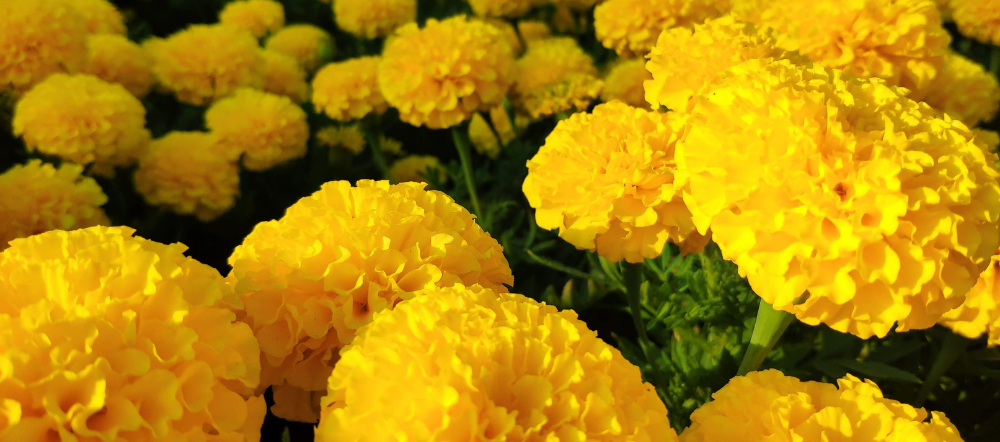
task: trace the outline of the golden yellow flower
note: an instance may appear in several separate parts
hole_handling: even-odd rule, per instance
[[[536,20],[520,20],[517,24],[517,28],[522,40],[527,44],[533,41],[551,37],[551,30],[548,25],[544,22]]]
[[[667,420],[667,410],[652,385],[643,382],[638,368],[625,359],[619,351],[599,338],[572,310],[562,311],[518,294],[499,293],[485,288],[456,286],[448,288],[429,287],[361,329],[353,344],[345,349],[328,382],[328,394],[323,400],[322,418],[315,434],[318,442],[355,442],[365,440],[427,440],[454,442],[471,440],[524,441],[650,441],[677,442],[677,436]]]
[[[11,90],[19,94],[54,73],[75,73],[85,65],[87,58],[87,33],[86,20],[62,0],[20,0],[16,1],[0,1],[0,92]]]
[[[306,101],[309,95],[309,85],[306,80],[307,75],[304,69],[299,65],[297,60],[286,54],[271,50],[262,50],[261,55],[264,61],[263,78],[263,90],[273,94],[285,96],[298,103]]]
[[[495,28],[499,31],[501,40],[509,45],[513,53],[516,56],[521,54],[525,50],[518,35],[517,31],[511,23],[503,19],[495,18],[479,18],[479,19]]]
[[[959,307],[944,314],[939,323],[951,329],[956,333],[971,339],[976,339],[985,334],[988,338],[989,347],[1000,346],[1000,283],[997,270],[1000,265],[1000,254],[993,256],[989,266],[980,276],[976,284],[967,295],[964,303]]]
[[[328,126],[316,132],[315,137],[320,145],[331,148],[341,148],[355,155],[360,155],[364,150],[367,145],[364,135],[356,124],[347,126]]]
[[[566,8],[572,11],[580,12],[585,11],[604,1],[605,0],[548,0],[548,3],[554,4],[558,7]]]
[[[606,47],[614,50],[622,57],[643,56],[650,51],[662,31],[679,26],[690,26],[720,15],[725,11],[719,9],[717,0],[607,0],[594,9],[594,28],[596,37]]]
[[[154,71],[160,84],[175,94],[180,101],[198,105],[203,105],[227,96],[239,87],[262,87],[264,63],[256,40],[249,32],[225,25],[192,25],[186,29],[158,42],[154,40],[149,47],[154,63]]]
[[[155,78],[153,74],[151,56],[137,44],[129,40],[125,36],[113,34],[96,34],[88,37],[87,41],[89,56],[88,62],[83,72],[97,77],[110,83],[119,83],[135,96],[141,98],[148,94],[155,82]]]
[[[410,182],[425,183],[429,183],[428,177],[435,173],[438,182],[446,182],[448,177],[446,170],[436,157],[428,155],[410,155],[394,162],[390,168],[390,176],[393,182],[400,183]]]
[[[114,5],[107,0],[61,0],[68,4],[85,18],[88,32],[92,34],[111,34],[124,35],[127,31],[123,16]]]
[[[497,135],[480,113],[477,113],[472,116],[468,129],[469,139],[477,152],[492,159],[496,159],[500,153],[501,145]]]
[[[107,197],[94,179],[82,175],[83,167],[75,164],[64,163],[57,168],[36,159],[22,165],[16,165],[0,175],[0,220],[0,251],[6,248],[10,241],[52,230],[67,230],[109,224],[109,220],[100,206],[107,202]]]
[[[154,140],[140,160],[134,177],[136,189],[149,205],[164,206],[179,214],[194,215],[201,221],[211,221],[231,209],[239,192],[239,168],[227,156],[218,143],[218,138],[212,134],[201,132],[170,132],[162,138]]]
[[[961,33],[966,36],[982,42],[1000,46],[1000,5],[992,0],[950,0],[952,18]]]
[[[531,8],[544,4],[546,0],[465,0],[471,7],[475,15],[482,17],[498,17],[513,18],[521,16],[528,12]]]
[[[987,150],[991,152],[996,152],[1000,146],[1000,133],[994,131],[978,128],[973,128],[974,137],[977,143],[980,143],[986,146]]]
[[[333,56],[334,50],[333,38],[324,30],[315,26],[306,24],[296,24],[282,28],[268,38],[265,45],[266,49],[284,53],[295,58],[307,72],[313,72]]]
[[[0,366],[4,366],[4,387],[0,392],[5,417],[0,420],[0,440],[11,441],[74,440],[177,440],[258,441],[266,409],[263,397],[245,398],[260,382],[259,348],[250,328],[237,321],[231,309],[243,306],[216,270],[183,255],[184,244],[166,245],[136,237],[129,227],[94,227],[74,231],[54,231],[15,241],[0,256],[0,329]]]
[[[383,95],[388,103],[399,110],[401,120],[414,125],[437,129],[454,126],[471,117],[473,112],[486,109],[500,102],[507,91],[513,78],[513,60],[512,49],[504,43],[500,33],[496,28],[478,20],[469,20],[462,15],[440,21],[430,18],[422,30],[414,22],[400,28],[393,40],[386,45],[378,72],[378,82]]]
[[[317,73],[312,82],[312,100],[317,112],[322,112],[334,120],[347,121],[362,118],[370,113],[380,114],[388,110],[388,104],[380,91],[378,83],[378,68],[381,58],[377,56],[366,56],[326,65]]]
[[[816,441],[901,442],[931,441],[940,442],[962,442],[957,429],[943,413],[932,412],[928,421],[928,411],[885,398],[877,385],[871,381],[862,381],[851,375],[838,380],[836,385],[821,382],[803,381],[783,374],[776,370],[767,370],[736,377],[713,395],[713,400],[691,414],[692,425],[681,434],[680,440],[684,442],[713,442]]]
[[[341,30],[359,37],[369,39],[387,36],[400,26],[416,21],[417,0],[367,0],[363,1],[351,0],[335,0],[333,6],[335,20],[337,25]]]
[[[727,258],[735,262],[756,293],[779,310],[790,312],[809,325],[823,324],[865,338],[886,335],[895,324],[897,332],[932,327],[945,312],[959,306],[997,247],[1000,200],[996,154],[989,153],[964,124],[944,117],[925,104],[910,100],[880,80],[844,79],[840,70],[827,70],[817,64],[807,68],[783,60],[762,66],[759,60],[750,60],[731,69],[727,79],[706,89],[693,104],[684,138],[677,143],[678,180],[685,190],[684,199],[702,233],[710,226],[713,238]]]
[[[604,86],[601,93],[601,99],[606,102],[617,100],[636,108],[650,109],[650,105],[645,100],[644,82],[652,80],[652,76],[645,66],[645,60],[641,58],[634,59],[619,59],[610,68],[604,78]]]
[[[27,92],[15,107],[13,126],[14,133],[22,137],[29,150],[36,150],[44,154],[57,156],[67,161],[85,165],[93,162],[106,167],[127,166],[134,161],[149,142],[150,134],[145,127],[145,110],[140,101],[121,85],[106,82],[94,76],[82,74],[76,75],[54,74]]]
[[[599,96],[603,82],[597,78],[597,70],[590,56],[580,48],[574,39],[567,37],[558,37],[529,42],[527,51],[516,63],[515,83],[512,91],[515,103],[524,112],[534,118],[538,118],[569,110],[581,111],[586,109],[592,101]]]
[[[302,157],[306,154],[309,129],[305,112],[287,97],[256,90],[243,88],[238,90],[231,96],[215,103],[205,112],[205,125],[217,137],[221,149],[229,154],[232,159],[242,155],[242,163],[245,168],[255,171],[265,170],[293,159]]]
[[[514,121],[512,122],[506,110],[502,105],[498,105],[489,110],[490,119],[496,132],[499,137],[501,144],[505,145],[511,142],[518,133],[522,133],[528,127],[531,122],[530,118],[520,113],[515,113]]]
[[[913,99],[926,102],[934,108],[941,110],[971,126],[992,120],[1000,105],[1000,85],[994,75],[986,71],[981,65],[950,50],[945,59],[943,68],[927,87],[913,91],[908,96]]]
[[[650,112],[615,101],[596,106],[592,114],[579,113],[559,122],[538,152],[527,164],[528,175],[523,184],[523,192],[534,209],[539,227],[549,230],[559,229],[559,236],[579,249],[595,250],[606,259],[616,262],[624,259],[632,263],[659,256],[668,240],[679,244],[689,238],[698,236],[690,214],[681,198],[680,189],[674,186],[674,147],[684,123],[680,114]]]
[[[219,14],[219,22],[224,25],[232,26],[249,32],[254,36],[259,38],[284,27],[285,21],[284,9],[281,3],[271,0],[239,0],[227,3]]]
[[[402,149],[403,145],[401,141],[382,135],[379,135],[379,139],[380,147],[381,151],[385,154],[397,156],[401,155],[405,153]]]

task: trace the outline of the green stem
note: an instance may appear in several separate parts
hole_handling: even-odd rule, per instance
[[[369,146],[372,156],[374,162],[385,180],[391,180],[390,169],[381,150],[380,141],[375,129],[378,125],[376,117],[366,118],[360,125],[364,133],[366,141]]]
[[[636,329],[638,333],[639,343],[647,360],[650,364],[655,366],[655,362],[649,350],[651,343],[648,336],[644,322],[642,318],[642,308],[640,296],[641,289],[643,268],[644,264],[640,263],[629,263],[625,262],[623,266],[623,276],[629,308]]]
[[[913,403],[914,406],[921,407],[938,384],[943,376],[966,350],[969,341],[954,333],[948,333],[943,341],[941,349],[938,353],[932,366],[924,382]]]
[[[1000,76],[1000,46],[995,46],[992,50],[990,60],[990,72],[995,76]]]
[[[516,123],[516,112],[514,107],[512,103],[508,97],[505,95],[502,101],[502,105],[510,123],[514,136],[511,142],[515,141],[519,136],[519,130]]]
[[[459,155],[463,170],[463,175],[471,201],[473,208],[473,214],[481,217],[486,215],[481,209],[474,181],[473,169],[471,163],[470,143],[467,132],[468,124],[463,124],[452,128],[452,134],[453,140]]]
[[[794,316],[789,313],[775,309],[768,303],[761,300],[750,342],[750,345],[739,367],[738,375],[741,376],[758,369],[766,358],[770,351],[793,320]]]

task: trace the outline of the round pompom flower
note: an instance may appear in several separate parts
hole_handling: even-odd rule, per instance
[[[1000,254],[993,256],[989,266],[980,276],[976,284],[966,296],[965,302],[959,307],[944,314],[939,323],[949,328],[956,333],[971,339],[976,339],[985,334],[988,338],[989,347],[1000,346],[1000,283],[997,270],[1000,265]]]
[[[430,18],[422,30],[414,23],[403,26],[386,46],[378,72],[378,80],[381,91],[388,103],[399,110],[401,119],[410,124],[434,129],[447,128],[458,124],[471,117],[472,112],[486,109],[500,102],[510,86],[514,62],[511,48],[503,42],[500,32],[495,27],[478,20],[469,20],[462,15],[440,21]]]
[[[99,34],[89,36],[87,40],[89,55],[88,62],[83,72],[97,77],[110,83],[119,83],[135,96],[141,98],[148,94],[155,82],[155,77],[152,70],[152,61],[147,51],[143,50],[139,45],[129,40],[125,36],[113,34]]]
[[[941,110],[971,126],[992,120],[1000,106],[1000,85],[994,75],[985,70],[983,66],[956,53],[949,51],[941,71],[927,87],[911,92],[908,96],[913,99],[926,102],[934,108]]]
[[[5,249],[10,241],[52,230],[69,230],[100,225],[107,225],[109,221],[101,206],[107,202],[107,197],[94,179],[82,175],[83,167],[75,164],[64,163],[57,168],[36,159],[22,165],[16,165],[0,175],[0,220],[0,250]]]
[[[296,24],[282,28],[268,38],[265,45],[266,49],[284,53],[295,58],[307,72],[313,72],[334,54],[334,45],[333,38],[324,30],[316,26],[305,24]]]
[[[255,171],[265,170],[293,159],[302,157],[306,154],[309,129],[303,109],[286,97],[252,89],[245,88],[236,91],[233,95],[215,103],[205,113],[205,125],[218,139],[221,149],[234,158],[242,156],[243,167]]]
[[[393,182],[399,183],[410,182],[429,183],[428,178],[435,175],[438,182],[443,182],[447,180],[447,174],[443,166],[436,157],[428,155],[410,155],[394,162],[390,168],[390,176]]]
[[[260,38],[283,27],[285,23],[285,16],[282,4],[272,0],[240,0],[227,3],[219,14],[219,23],[231,26],[250,32],[254,37]]]
[[[61,0],[19,0],[15,1],[0,1],[0,92],[8,90],[20,93],[54,73],[77,72],[85,65],[87,58],[87,33],[86,20],[69,5]]]
[[[322,112],[334,120],[347,121],[362,118],[370,113],[380,114],[389,108],[380,91],[377,76],[380,56],[365,56],[327,65],[318,71],[312,82],[312,100],[317,112]]]
[[[865,338],[885,335],[897,324],[897,332],[932,327],[945,312],[959,306],[996,249],[1000,211],[997,160],[964,124],[946,117],[877,80],[842,79],[840,70],[827,70],[817,64],[807,68],[783,61],[761,66],[757,59],[732,68],[727,79],[706,89],[693,105],[684,138],[677,143],[678,179],[685,189],[684,199],[702,233],[709,227],[724,256],[735,262],[756,293],[779,310],[792,313],[809,325],[823,324]]]
[[[142,195],[147,203],[154,206],[164,206],[179,214],[194,215],[201,221],[211,221],[231,209],[239,192],[239,169],[223,151],[215,135],[202,132],[170,132],[162,138],[154,140],[140,160],[134,178],[136,190]]]
[[[533,41],[551,37],[551,30],[545,22],[534,20],[520,20],[517,24],[517,28],[522,40],[527,44]]]
[[[121,85],[106,82],[94,76],[81,74],[77,75],[55,74],[38,84],[25,94],[15,107],[13,125],[14,133],[21,136],[29,149],[79,164],[95,163],[103,167],[124,166],[133,162],[149,142],[150,134],[145,127],[145,110],[140,101]]]
[[[258,441],[266,409],[263,397],[244,398],[259,384],[259,347],[247,324],[239,323],[231,309],[243,306],[216,270],[183,255],[184,244],[165,245],[133,236],[133,230],[126,227],[93,227],[81,230],[49,232],[16,241],[0,255],[0,341],[0,364],[4,369],[0,399],[5,413],[0,422],[0,439],[7,441],[76,440],[97,441],[177,440]]]
[[[497,18],[478,18],[482,21],[497,29],[500,34],[500,39],[509,45],[512,49],[512,53],[516,56],[521,54],[525,49],[522,44],[514,25],[506,20]]]
[[[522,16],[534,7],[544,4],[546,0],[465,0],[471,7],[475,15],[482,17],[499,17],[512,18]]]
[[[694,412],[691,417],[692,425],[681,434],[680,440],[684,442],[711,442],[738,441],[743,442],[796,441],[912,442],[919,441],[962,442],[957,429],[943,413],[932,412],[928,421],[928,411],[885,398],[878,386],[871,381],[862,381],[851,375],[838,380],[836,385],[821,382],[803,381],[783,374],[775,369],[735,377],[713,395],[713,399]]]
[[[111,3],[107,0],[60,0],[69,4],[81,15],[85,18],[88,32],[92,34],[111,34],[124,35],[127,30],[123,16],[119,10]]]
[[[992,0],[950,0],[952,18],[961,33],[966,36],[988,44],[1000,45],[1000,5]]]
[[[328,394],[323,400],[322,418],[315,434],[318,442],[377,440],[432,440],[442,442],[476,440],[519,441],[678,441],[667,419],[667,410],[652,385],[643,382],[638,368],[625,359],[619,351],[598,338],[572,310],[562,311],[518,294],[499,293],[488,289],[458,285],[448,288],[428,288],[395,309],[377,314],[373,322],[362,328],[354,342],[345,349],[328,382]]]
[[[316,141],[321,145],[330,148],[339,148],[347,151],[354,155],[360,155],[364,150],[367,145],[364,135],[356,124],[347,126],[332,126],[321,129],[315,134]]]
[[[273,94],[285,96],[298,103],[307,101],[309,93],[309,86],[306,80],[307,75],[304,69],[299,65],[297,60],[286,54],[270,50],[262,50],[261,55],[264,61],[263,76],[263,90]]]
[[[678,244],[698,236],[679,189],[674,184],[674,147],[684,122],[680,114],[649,112],[617,101],[596,106],[592,114],[579,113],[559,122],[538,152],[527,164],[528,174],[523,184],[523,191],[531,206],[536,209],[536,222],[543,229],[559,229],[559,236],[580,249],[594,250],[610,261],[626,260],[634,263],[659,256],[668,240]]]
[[[281,219],[258,224],[228,260],[233,269],[228,278],[247,306],[242,319],[252,327],[261,344],[263,372],[262,385],[274,385],[276,404],[271,411],[283,418],[316,422],[319,408],[309,408],[309,395],[322,396],[326,390],[326,382],[342,348],[353,339],[357,328],[369,322],[374,313],[391,308],[421,288],[465,284],[479,284],[500,292],[514,281],[500,245],[476,224],[472,215],[442,192],[424,190],[424,184],[410,183],[391,185],[385,181],[359,181],[356,188],[346,181],[325,183],[321,190],[291,206]],[[287,398],[305,397],[297,403],[283,400]]]
[[[336,24],[342,30],[361,38],[371,39],[386,36],[399,27],[416,20],[417,0],[367,0],[363,1],[351,0],[334,0],[333,8]]]
[[[594,11],[594,27],[596,38],[606,47],[614,50],[622,57],[642,56],[649,52],[662,31],[679,26],[689,26],[720,15],[724,12],[718,8],[719,0],[608,0],[597,6]]]
[[[193,25],[150,47],[154,63],[154,71],[160,84],[175,94],[180,101],[197,105],[203,105],[227,96],[239,87],[260,87],[264,84],[262,74],[264,63],[256,39],[246,31],[223,25]]]
[[[611,67],[604,78],[604,86],[601,93],[601,99],[606,102],[617,100],[634,107],[649,109],[650,107],[645,98],[644,82],[652,80],[651,73],[645,69],[645,60],[641,58],[625,59],[616,61]]]
[[[581,111],[586,109],[592,101],[599,96],[603,83],[597,76],[597,71],[592,59],[571,37],[557,37],[529,42],[527,52],[517,61],[513,93],[514,101],[522,111],[534,118],[538,118],[564,111],[572,110]]]

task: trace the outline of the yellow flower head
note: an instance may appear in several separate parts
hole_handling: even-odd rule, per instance
[[[501,149],[500,140],[488,123],[481,114],[477,113],[472,116],[468,129],[468,134],[472,144],[477,152],[492,159],[497,159]]]
[[[69,5],[61,0],[18,0],[14,1],[0,1],[0,92],[8,91],[23,92],[53,73],[77,72],[85,65],[87,58],[87,33],[86,20]]]
[[[515,83],[513,89],[514,101],[522,111],[534,118],[538,118],[569,110],[581,111],[586,109],[592,101],[599,96],[603,82],[597,78],[597,70],[590,56],[580,48],[574,39],[567,37],[558,37],[529,42],[527,51],[516,63]]]
[[[154,71],[160,84],[175,94],[180,101],[198,105],[203,105],[227,96],[239,87],[260,87],[264,84],[262,75],[264,64],[256,39],[247,31],[223,25],[192,25],[186,29],[174,34],[167,39],[153,43],[149,48],[154,61]]]
[[[96,34],[88,37],[87,42],[89,53],[88,62],[83,72],[97,77],[110,83],[119,83],[135,96],[141,98],[148,94],[155,82],[151,58],[139,45],[129,40],[125,36],[113,34]]]
[[[756,293],[779,310],[790,312],[809,325],[824,323],[835,329],[865,338],[886,335],[897,321],[899,331],[932,327],[946,311],[959,306],[997,247],[1000,191],[995,154],[989,153],[964,124],[944,117],[925,104],[912,101],[880,80],[843,79],[840,70],[827,70],[816,64],[808,69],[783,60],[763,66],[755,59],[732,68],[727,79],[706,89],[692,105],[691,116],[683,139],[677,143],[678,177],[685,189],[685,201],[701,231],[710,228],[725,257],[735,262]]]
[[[526,44],[536,40],[545,39],[551,37],[551,30],[545,22],[536,20],[521,20],[516,24],[521,37]]]
[[[951,329],[956,333],[971,339],[976,339],[985,334],[988,338],[989,347],[1000,346],[1000,282],[997,270],[1000,265],[1000,254],[993,256],[989,266],[980,276],[976,284],[967,295],[964,303],[959,307],[944,314],[939,323]]]
[[[293,159],[302,157],[306,154],[309,131],[305,111],[287,97],[256,90],[244,88],[236,91],[232,96],[218,101],[209,108],[205,114],[205,125],[218,139],[221,149],[234,158],[242,154],[243,165],[248,169],[256,171],[265,170]]]
[[[530,118],[520,113],[515,113],[514,121],[512,122],[506,110],[502,105],[498,105],[489,110],[490,119],[496,132],[500,139],[501,144],[506,145],[514,139],[517,133],[522,133],[528,127],[531,122]]]
[[[228,260],[233,269],[228,279],[247,306],[243,320],[252,327],[262,347],[263,385],[275,385],[276,404],[271,411],[284,418],[316,422],[318,410],[281,402],[287,390],[323,392],[340,350],[353,339],[357,329],[370,321],[372,315],[413,297],[422,288],[451,286],[457,284],[479,284],[501,292],[514,281],[501,246],[475,223],[472,215],[442,192],[424,190],[424,184],[410,183],[391,185],[385,181],[360,180],[355,188],[347,181],[327,182],[321,190],[291,206],[280,220],[259,223]]]
[[[684,442],[762,442],[775,440],[881,442],[910,442],[921,441],[962,442],[957,429],[942,413],[932,411],[929,422],[927,411],[883,397],[881,390],[871,381],[862,381],[850,374],[837,381],[837,385],[820,382],[801,381],[775,370],[767,370],[736,377],[713,395],[713,400],[691,414],[692,425],[681,434],[680,440]]]
[[[0,252],[13,240],[52,230],[67,230],[109,224],[108,218],[100,207],[107,202],[107,197],[94,179],[82,175],[83,167],[75,164],[64,163],[57,168],[39,160],[30,160],[27,164],[15,166],[0,175],[0,220]]]
[[[403,145],[401,141],[382,135],[379,135],[379,139],[380,147],[383,153],[396,156],[401,155],[405,153],[402,149]]]
[[[559,228],[559,236],[580,249],[594,250],[610,261],[638,262],[659,256],[668,240],[679,244],[690,237],[697,237],[691,215],[681,198],[680,189],[674,186],[674,146],[685,121],[678,114],[649,112],[616,101],[596,106],[592,114],[579,113],[559,122],[535,157],[528,161],[528,175],[523,185],[523,192],[534,209],[539,227],[550,230]]]
[[[992,120],[1000,105],[1000,85],[994,75],[985,70],[981,65],[954,52],[949,51],[944,60],[944,66],[936,77],[925,88],[912,91],[909,97],[916,100],[924,101],[935,108],[944,111],[954,118],[961,120],[970,126]]]
[[[416,21],[417,0],[367,0],[363,1],[351,0],[335,0],[333,6],[335,20],[337,25],[341,30],[359,37],[369,39],[387,36],[400,26]]]
[[[410,155],[394,162],[390,169],[390,176],[393,182],[402,183],[408,182],[427,183],[429,182],[427,178],[435,171],[438,182],[443,182],[447,180],[448,176],[443,166],[436,157],[428,155]]]
[[[347,126],[330,126],[319,130],[315,135],[317,142],[321,145],[330,148],[340,148],[349,152],[354,155],[360,155],[364,150],[367,145],[364,135],[356,124]]]
[[[124,17],[118,9],[111,3],[107,0],[61,0],[68,4],[85,18],[88,32],[92,34],[111,34],[124,35],[127,30],[124,20]]]
[[[601,99],[606,102],[618,100],[636,108],[651,109],[645,98],[644,82],[652,80],[651,73],[645,69],[645,60],[641,58],[634,59],[622,59],[615,62],[608,71],[604,79],[604,85],[601,95]]]
[[[273,0],[240,0],[227,3],[219,14],[219,23],[231,26],[250,32],[254,37],[260,38],[285,26],[285,16],[282,4]]]
[[[482,17],[499,17],[512,18],[522,16],[534,7],[544,4],[546,0],[465,0],[471,7],[475,15]]]
[[[718,0],[608,0],[597,6],[594,12],[594,28],[597,39],[606,47],[614,50],[622,57],[643,56],[650,51],[662,31],[679,26],[689,26],[720,15],[724,12],[718,8]]]
[[[585,11],[605,0],[548,0],[548,2],[554,5],[558,8],[565,8],[572,11],[581,12]]]
[[[284,53],[295,58],[307,72],[313,72],[334,54],[334,42],[330,34],[318,27],[306,24],[295,24],[283,28],[271,35],[266,42],[265,47],[266,49]]]
[[[511,23],[503,19],[495,18],[478,18],[482,21],[497,29],[499,31],[501,40],[509,45],[513,53],[516,56],[524,52],[524,48],[518,35],[517,31]]]
[[[165,206],[176,213],[195,216],[202,221],[211,221],[231,209],[239,192],[239,169],[222,150],[215,135],[202,132],[170,132],[162,138],[153,141],[139,162],[139,166],[135,173],[135,187],[149,205]]]
[[[263,78],[263,90],[273,94],[285,96],[298,103],[306,101],[309,95],[309,85],[306,80],[306,73],[295,58],[283,53],[271,50],[262,50],[261,55],[264,61]]]
[[[4,366],[4,387],[0,392],[5,417],[0,420],[0,439],[10,441],[73,440],[193,440],[258,441],[266,409],[263,397],[244,398],[259,384],[259,347],[247,324],[239,323],[231,309],[243,306],[216,270],[183,255],[184,244],[167,245],[132,236],[134,231],[127,227],[94,227],[74,231],[54,231],[14,241],[0,256],[0,343],[0,366]]]
[[[950,2],[952,18],[962,34],[985,43],[1000,45],[1000,4],[992,0],[953,0]]]
[[[322,112],[334,120],[347,121],[362,118],[370,113],[382,114],[389,107],[380,91],[377,76],[380,56],[366,56],[326,65],[315,76],[312,83],[312,101],[318,112]]]
[[[13,126],[15,134],[22,136],[29,150],[36,150],[44,154],[56,156],[68,161],[80,164],[96,163],[105,166],[126,166],[134,161],[149,142],[150,134],[145,127],[145,110],[140,101],[121,85],[109,83],[90,75],[76,75],[54,74],[30,90],[15,106]]]
[[[431,287],[420,292],[417,297],[379,315],[359,332],[353,344],[345,349],[328,382],[328,395],[323,399],[322,419],[316,431],[317,442],[380,440],[428,440],[454,442],[470,440],[525,441],[650,441],[677,442],[677,436],[667,420],[667,410],[652,386],[642,381],[639,369],[624,358],[618,350],[601,340],[572,310],[562,311],[518,294],[499,293],[485,288],[456,286],[447,288]]]
[[[514,66],[512,50],[504,41],[496,28],[478,20],[470,20],[461,15],[440,21],[430,18],[422,30],[414,22],[400,28],[393,40],[386,45],[378,72],[378,82],[383,95],[390,105],[398,109],[402,120],[413,125],[437,129],[454,126],[471,117],[472,112],[486,109],[500,102],[510,86]]]

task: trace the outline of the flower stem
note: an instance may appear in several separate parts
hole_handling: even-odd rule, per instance
[[[655,362],[649,350],[651,343],[648,336],[644,322],[642,318],[642,311],[640,295],[642,281],[643,263],[630,263],[626,262],[623,266],[622,276],[624,281],[629,308],[636,329],[638,334],[639,344],[648,362],[655,367]]]
[[[790,324],[794,316],[789,313],[775,309],[767,302],[761,300],[750,342],[750,345],[742,361],[737,374],[741,376],[758,369],[766,358],[770,351]]]
[[[990,60],[990,72],[995,76],[1000,77],[1000,46],[996,46],[992,48]]]
[[[384,180],[391,180],[390,169],[381,150],[380,141],[375,129],[379,123],[373,118],[366,118],[360,125],[363,131],[371,152],[374,163],[379,170]]]
[[[913,403],[914,406],[921,407],[924,403],[930,394],[939,383],[943,376],[966,350],[969,341],[954,333],[948,333],[942,342],[941,350],[938,353],[933,364],[918,393]]]
[[[460,158],[463,170],[463,175],[472,204],[473,208],[473,214],[480,217],[485,215],[482,211],[476,190],[471,162],[470,143],[467,132],[468,124],[462,124],[452,128],[452,137]]]

